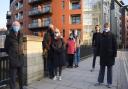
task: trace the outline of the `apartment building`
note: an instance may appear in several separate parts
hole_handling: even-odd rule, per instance
[[[11,0],[10,3],[10,7],[11,17],[10,21],[13,22],[11,21],[17,20],[21,23],[24,34],[28,35],[31,34],[36,35],[43,36],[43,32],[46,30],[50,23],[52,23],[56,28],[60,29],[60,31],[65,39],[65,40],[69,38],[68,37],[71,31],[77,30],[78,34],[82,34],[82,0]],[[81,36],[82,38],[82,35]]]

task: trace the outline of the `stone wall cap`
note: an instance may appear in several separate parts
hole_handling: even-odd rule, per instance
[[[38,36],[26,35],[24,37],[24,41],[39,41],[39,42],[43,41],[43,38]]]

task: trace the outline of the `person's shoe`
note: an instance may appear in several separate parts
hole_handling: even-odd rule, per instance
[[[62,79],[60,75],[58,80],[61,81]]]
[[[53,80],[57,80],[57,76],[54,76]]]
[[[75,68],[80,67],[77,65],[75,65]]]
[[[89,71],[93,72],[94,70],[94,68],[93,68]]]
[[[99,83],[94,84],[94,86],[100,86],[102,84],[98,82]]]
[[[67,67],[68,68],[70,68],[69,64]]]
[[[112,84],[108,84],[107,87],[110,88],[112,87]]]

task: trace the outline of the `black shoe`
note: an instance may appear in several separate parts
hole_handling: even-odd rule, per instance
[[[76,65],[74,67],[76,68],[80,66]]]
[[[94,84],[94,86],[100,86],[101,84],[102,83],[98,83]]]
[[[68,68],[70,68],[69,64],[67,67]]]
[[[94,68],[93,68],[89,71],[93,72],[94,70]]]

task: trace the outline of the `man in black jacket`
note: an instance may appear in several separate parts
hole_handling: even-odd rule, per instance
[[[92,43],[93,51],[94,53],[92,67],[91,72],[94,71],[95,67],[95,65],[96,57],[99,56],[99,47],[101,36],[100,28],[99,25],[96,25],[95,28],[96,32],[93,34]]]
[[[10,89],[16,89],[16,74],[18,74],[19,81],[19,85],[20,89],[23,89],[23,82],[22,77],[23,73],[22,68],[23,70],[23,49],[22,45],[23,41],[23,35],[20,30],[20,26],[21,27],[19,22],[18,21],[14,21],[12,25],[12,29],[9,30],[9,33],[6,38],[5,43],[5,49],[6,51],[9,56],[10,70],[9,69],[10,73],[9,71],[10,79]]]
[[[112,68],[115,63],[115,58],[117,54],[117,43],[114,35],[110,32],[109,25],[110,24],[106,23],[104,25],[104,29],[101,37],[100,44],[100,49],[99,47],[100,53],[99,51],[100,55],[100,69],[98,79],[98,83],[95,85],[100,85],[102,82],[103,84],[105,72],[105,67],[107,67],[107,84],[108,88],[111,88],[112,82]]]
[[[51,80],[54,76],[54,72],[53,65],[53,48],[52,50],[51,45],[54,39],[54,28],[53,24],[50,24],[44,36],[43,43],[43,51],[45,52],[46,50],[46,53],[44,55],[47,57],[44,59],[45,71],[45,72],[48,71],[49,77]]]

